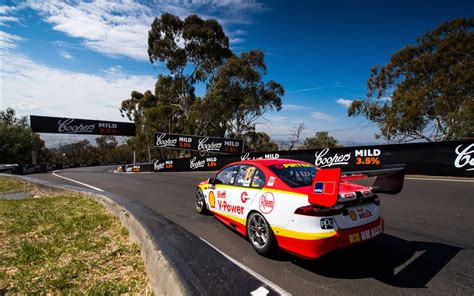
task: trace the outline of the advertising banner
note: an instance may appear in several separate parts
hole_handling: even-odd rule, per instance
[[[30,115],[30,121],[31,127],[34,132],[43,133],[71,134],[94,135],[132,136],[135,136],[135,123],[95,120],[68,118],[38,116]]]
[[[225,154],[243,153],[243,141],[239,140],[213,137],[199,136],[185,135],[166,133],[155,133],[155,147],[163,148],[182,149],[192,150],[202,152],[211,152]]]
[[[274,159],[285,158],[305,161],[316,165],[321,168],[327,168],[340,167],[343,172],[378,169],[386,165],[405,164],[407,174],[414,174],[440,176],[455,176],[474,177],[474,141],[453,141],[451,142],[429,143],[397,144],[336,148],[313,150],[301,150],[247,153],[228,155],[221,155],[210,157],[197,157],[177,159],[155,160],[154,165],[155,172],[178,171],[215,171],[230,163],[243,160],[256,159]]]

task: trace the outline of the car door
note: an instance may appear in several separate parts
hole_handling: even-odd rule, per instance
[[[232,185],[235,179],[235,175],[239,166],[238,165],[234,165],[225,168],[215,175],[215,186],[209,186],[207,194],[208,195],[209,209],[212,211],[223,212],[222,208],[225,203],[227,196],[228,191],[232,189],[233,185]]]
[[[233,214],[240,219],[245,220],[249,211],[251,210],[251,206],[255,198],[259,197],[260,190],[264,187],[265,183],[265,176],[261,170],[256,167],[252,165],[241,165],[238,170],[234,181],[234,185],[238,190],[234,191],[230,197],[230,201],[234,204],[238,206],[237,211]]]

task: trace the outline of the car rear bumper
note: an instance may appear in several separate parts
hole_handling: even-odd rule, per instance
[[[338,229],[335,235],[325,238],[313,240],[299,239],[276,235],[279,247],[286,251],[304,259],[313,260],[318,258],[324,254],[334,250],[367,241],[383,233],[384,222],[382,217],[370,223],[357,227],[346,229]]]

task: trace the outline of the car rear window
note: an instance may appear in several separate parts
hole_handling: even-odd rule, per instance
[[[288,163],[286,164],[280,164],[269,166],[269,169],[273,172],[282,180],[288,185],[293,188],[307,186],[311,185],[316,172],[316,167],[308,163]]]

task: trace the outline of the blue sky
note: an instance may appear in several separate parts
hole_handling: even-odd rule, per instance
[[[388,62],[390,55],[406,45],[415,43],[417,37],[445,21],[458,17],[471,17],[474,11],[474,1],[260,1],[245,0],[153,1],[75,1],[61,2],[48,0],[44,1],[6,1],[0,6],[1,90],[1,108],[13,107],[22,115],[32,114],[122,120],[118,110],[121,100],[127,98],[131,90],[152,90],[156,76],[164,71],[163,65],[150,65],[146,52],[147,32],[153,17],[167,11],[182,17],[195,13],[207,18],[216,18],[222,23],[231,41],[231,48],[237,53],[256,48],[265,52],[268,71],[266,78],[280,82],[286,90],[282,111],[267,113],[257,128],[268,133],[275,139],[281,141],[288,138],[292,127],[304,122],[307,127],[303,136],[308,136],[320,130],[327,130],[344,144],[368,143],[375,142],[376,127],[362,118],[347,118],[347,105],[351,100],[365,97],[365,85],[371,66]],[[198,87],[198,94],[202,95],[203,89]]]

